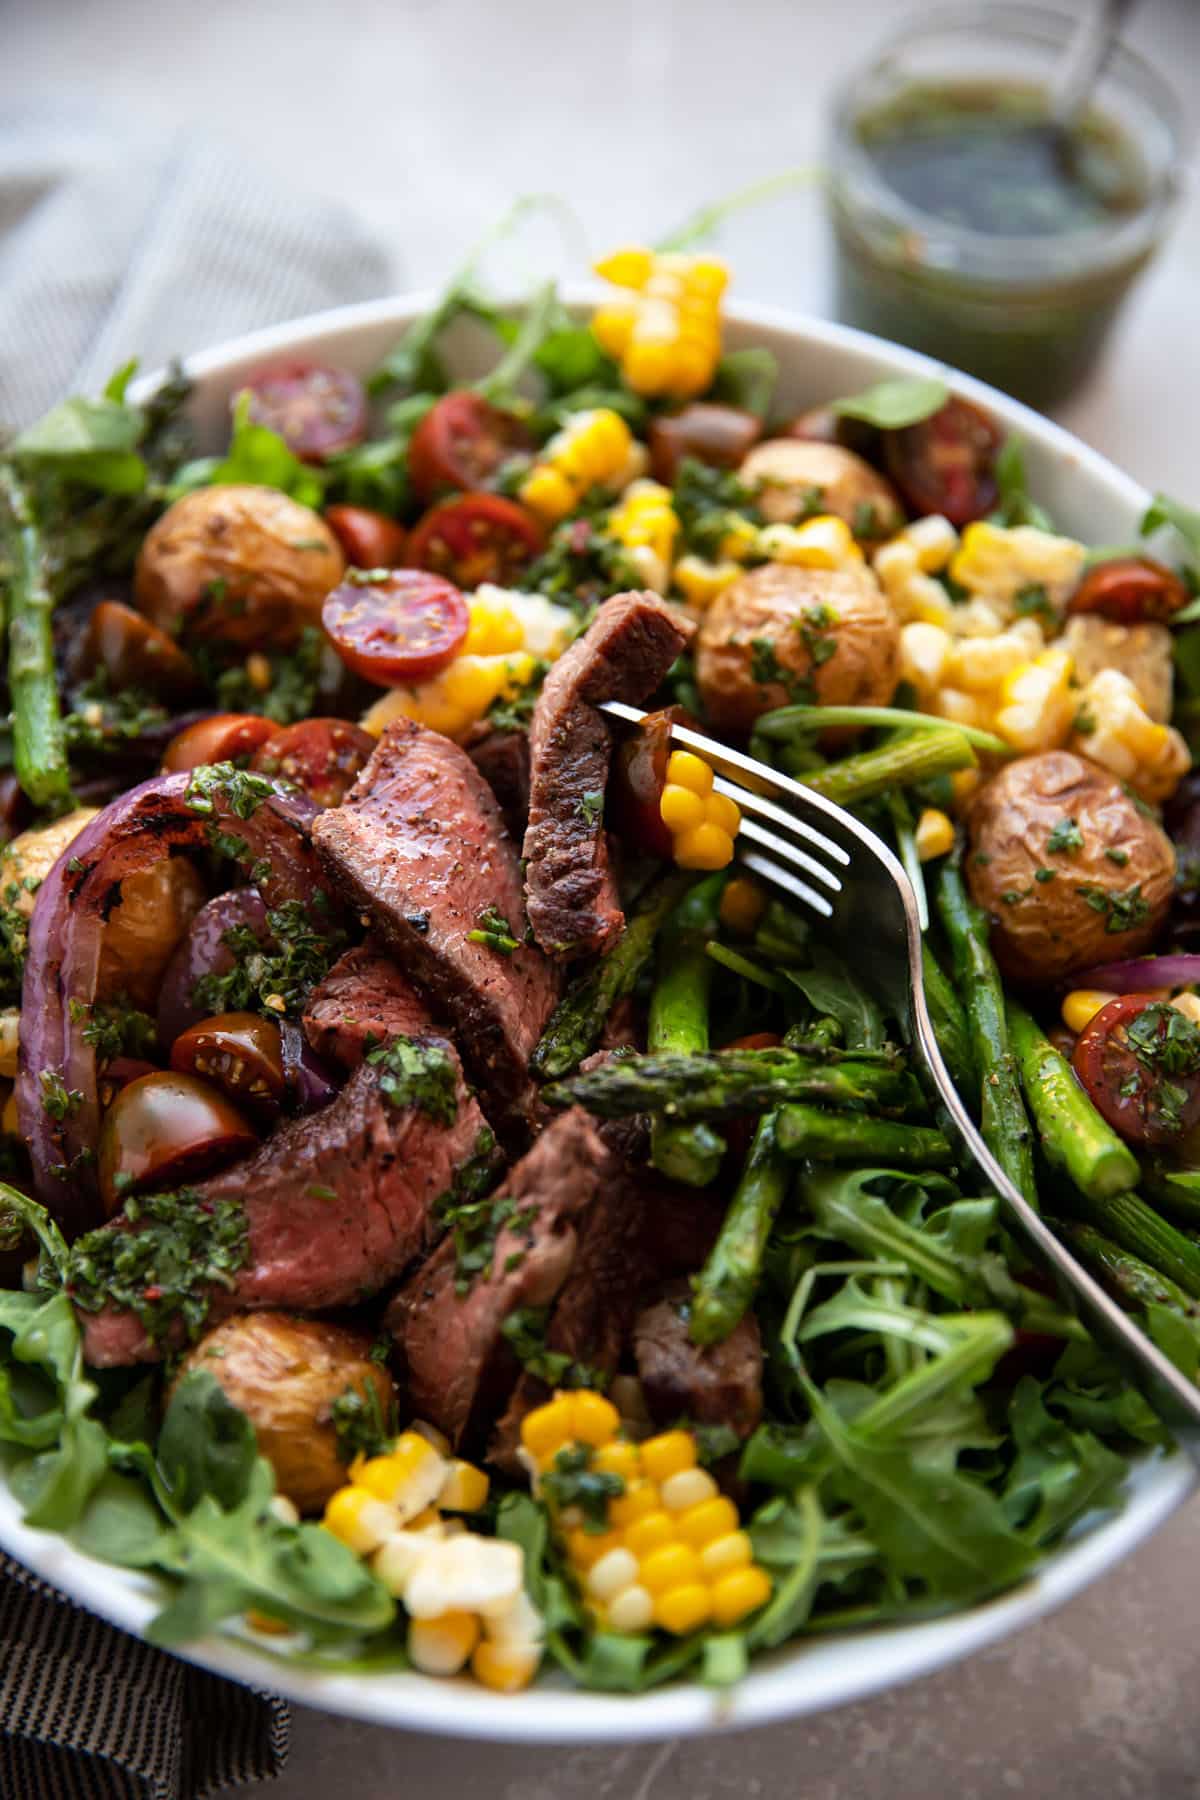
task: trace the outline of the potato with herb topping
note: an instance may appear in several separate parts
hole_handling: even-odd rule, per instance
[[[1166,916],[1174,882],[1175,852],[1165,833],[1110,774],[1083,758],[1063,750],[1019,758],[1002,769],[978,791],[970,811],[966,874],[973,899],[992,916],[992,948],[1003,974],[1022,983],[1051,983],[1080,970],[1145,951]]]
[[[904,523],[904,511],[890,482],[857,454],[839,445],[782,437],[755,446],[739,467],[739,479],[751,491],[760,510],[769,523],[794,522],[816,513],[831,513],[843,519],[856,536],[872,542],[892,536]]]

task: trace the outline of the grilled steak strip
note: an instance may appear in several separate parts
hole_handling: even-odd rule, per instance
[[[492,790],[514,843],[522,841],[528,821],[530,774],[529,738],[527,732],[517,729],[500,730],[489,726],[481,726],[465,745],[468,755]]]
[[[436,1029],[428,1008],[402,972],[381,947],[370,940],[344,954],[310,995],[301,1020],[304,1033],[313,1050],[348,1069],[357,1068],[372,1045],[386,1044],[399,1035],[420,1036]]]
[[[611,868],[602,812],[611,756],[611,735],[596,703],[611,699],[638,705],[655,691],[690,638],[689,626],[652,593],[633,592],[615,597],[603,605],[589,630],[568,649],[548,674],[531,722],[529,822],[524,841],[526,901],[534,938],[549,955],[564,958],[605,951],[619,933],[624,921]]]
[[[328,1107],[282,1126],[247,1160],[197,1185],[202,1201],[234,1201],[243,1208],[248,1226],[248,1259],[230,1287],[212,1289],[209,1317],[213,1320],[245,1308],[278,1307],[312,1312],[355,1303],[385,1286],[434,1241],[439,1227],[433,1209],[487,1132],[486,1122],[458,1076],[457,1114],[451,1125],[439,1124],[418,1106],[396,1106],[383,1095],[378,1067],[364,1063]],[[162,1353],[133,1312],[81,1312],[87,1361],[99,1367],[157,1360]],[[135,1230],[120,1216],[108,1230]]]
[[[344,803],[319,815],[313,827],[314,843],[336,886],[348,889],[356,904],[371,914],[376,931],[429,1000],[432,1010],[453,1025],[469,1068],[497,1109],[497,1125],[518,1136],[531,1106],[527,1061],[557,999],[557,974],[536,949],[525,944],[525,916],[518,859],[490,789],[462,749],[438,734],[403,719],[390,727]],[[509,955],[471,939],[485,915],[501,917],[518,946]]]
[[[690,1284],[685,1280],[672,1284],[662,1298],[639,1313],[633,1331],[635,1358],[648,1408],[655,1423],[665,1427],[684,1419],[701,1424],[722,1424],[731,1427],[742,1440],[748,1437],[762,1416],[762,1351],[758,1324],[753,1314],[747,1314],[724,1342],[701,1349],[689,1337]]]

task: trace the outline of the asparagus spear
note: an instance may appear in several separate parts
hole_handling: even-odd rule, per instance
[[[986,917],[967,895],[957,855],[945,860],[938,881],[937,901],[952,955],[957,988],[963,999],[977,1077],[975,1092],[982,1134],[1004,1171],[1031,1204],[1037,1205],[1030,1129],[1021,1096],[1016,1064],[1009,1042],[1002,983],[989,947]]]
[[[1011,1000],[1007,1012],[1010,1037],[1019,1065],[1026,1098],[1040,1135],[1043,1152],[1050,1163],[1063,1170],[1085,1195],[1103,1198],[1131,1189],[1139,1180],[1139,1165],[1131,1150],[1103,1119],[1075,1079],[1067,1061],[1047,1039],[1027,1011]]]
[[[1144,1170],[1143,1181],[1152,1201],[1164,1211],[1190,1227],[1200,1227],[1200,1170],[1171,1168],[1156,1159]]]
[[[915,733],[873,750],[863,751],[802,777],[807,787],[845,807],[875,796],[944,773],[975,766],[977,758],[968,740],[957,730],[949,729],[925,733]]]
[[[552,1015],[530,1061],[531,1072],[541,1080],[556,1079],[571,1073],[596,1045],[612,1007],[632,990],[650,955],[659,929],[696,879],[690,872],[674,871],[663,876],[644,897],[635,916],[627,922],[623,934],[607,955],[569,988]]]
[[[1196,1320],[1197,1304],[1182,1287],[1140,1258],[1123,1249],[1089,1224],[1081,1221],[1061,1221],[1055,1226],[1086,1266],[1118,1300],[1136,1306],[1159,1304],[1181,1311],[1191,1320]]]
[[[942,1168],[954,1165],[953,1148],[938,1129],[852,1115],[829,1113],[798,1102],[783,1106],[777,1113],[776,1138],[780,1152],[791,1158],[807,1158],[830,1163],[868,1163],[886,1167]]]
[[[819,1055],[788,1049],[627,1056],[544,1089],[544,1098],[555,1107],[579,1104],[600,1117],[619,1117],[644,1112],[684,1122],[761,1112],[787,1101],[798,1100],[852,1109],[896,1113],[920,1104],[920,1091],[912,1077],[890,1052],[864,1052],[843,1056],[824,1048]]]
[[[714,932],[725,879],[722,873],[700,882],[691,889],[669,920],[659,939],[657,978],[650,1002],[647,1041],[650,1052],[706,1051],[709,1046],[709,996],[713,963],[706,953],[708,936]],[[715,1180],[726,1146],[720,1135],[703,1120],[685,1126],[658,1117],[652,1124],[650,1161],[660,1172],[689,1186],[703,1187]]]
[[[776,1141],[776,1114],[768,1113],[759,1121],[741,1179],[734,1193],[716,1241],[696,1281],[690,1316],[690,1337],[701,1346],[721,1342],[731,1334],[752,1303],[760,1275],[765,1248],[775,1216],[787,1192],[791,1173]]]
[[[10,569],[8,607],[9,665],[14,767],[21,786],[36,806],[65,810],[70,803],[70,783],[56,681],[51,624],[54,602],[40,530],[28,490],[10,465],[0,464],[0,531],[7,546]]]
[[[960,1090],[971,1091],[976,1079],[971,1040],[963,1007],[955,990],[932,953],[926,941],[922,942],[924,981],[927,1004],[936,1037],[948,1070]]]
[[[1200,1298],[1200,1243],[1163,1219],[1136,1194],[1127,1193],[1108,1197],[1075,1195],[1072,1208],[1124,1250],[1148,1264],[1161,1275],[1174,1282],[1192,1298]]]

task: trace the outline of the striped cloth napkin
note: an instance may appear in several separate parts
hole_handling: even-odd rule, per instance
[[[0,430],[26,425],[67,392],[97,392],[114,369],[136,355],[146,369],[242,332],[337,304],[384,294],[392,284],[388,257],[340,207],[295,194],[225,146],[184,133],[167,141],[77,103],[39,100],[26,111],[0,111]],[[191,1800],[279,1773],[287,1753],[290,1714],[283,1700],[212,1677],[109,1626],[72,1604],[11,1559],[0,1554],[0,1797],[4,1800]]]

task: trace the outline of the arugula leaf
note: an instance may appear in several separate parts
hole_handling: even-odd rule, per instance
[[[1189,507],[1161,492],[1156,492],[1139,525],[1139,532],[1142,537],[1147,537],[1166,527],[1172,528],[1186,544],[1190,556],[1200,565],[1200,510]]]
[[[232,1509],[244,1501],[249,1490],[258,1454],[254,1428],[247,1416],[229,1400],[210,1370],[193,1370],[179,1382],[166,1415],[158,1442],[157,1459],[161,1476],[170,1493],[174,1510],[187,1513],[209,1494],[221,1508]]]
[[[974,1246],[966,1248],[957,1217],[952,1230],[949,1216],[968,1208],[964,1222],[976,1228],[986,1219],[989,1230],[995,1219],[995,1202],[959,1201],[951,1183],[936,1176],[914,1177],[878,1169],[848,1170],[816,1169],[803,1179],[800,1192],[822,1232],[873,1257],[901,1262],[922,1282],[956,1306],[1011,1301],[1017,1292],[1001,1258]],[[940,1229],[933,1231],[919,1216],[930,1196],[949,1193],[953,1202],[936,1214]]]
[[[717,363],[711,394],[712,400],[742,408],[764,419],[770,411],[778,376],[778,362],[773,353],[764,348],[748,348],[726,353]]]
[[[203,486],[226,484],[262,485],[277,489],[313,509],[323,504],[326,483],[323,474],[300,460],[274,430],[250,419],[251,395],[245,390],[236,397],[231,441],[224,457],[196,459],[181,468],[169,492],[172,500]]]
[[[841,1027],[847,1049],[880,1049],[888,1041],[883,1010],[851,976],[841,959],[822,945],[813,944],[811,948],[811,966],[807,968],[791,968],[781,971],[785,978],[801,992],[818,1014],[833,1017]]]
[[[600,347],[590,327],[572,325],[568,319],[545,335],[533,358],[533,364],[545,379],[552,395],[561,396],[592,387],[615,389],[619,383],[619,374],[615,363]]]
[[[1054,529],[1050,516],[1030,497],[1027,490],[1023,442],[1016,434],[1009,434],[995,459],[994,472],[998,490],[998,504],[990,517],[990,522],[1006,527],[1030,526],[1048,532]]]
[[[858,393],[832,401],[832,409],[837,415],[856,419],[883,430],[902,429],[927,419],[942,408],[951,396],[945,381],[927,376],[886,378]]]
[[[126,371],[120,371],[104,397],[94,400],[78,396],[63,401],[19,435],[10,447],[10,455],[28,468],[55,474],[111,494],[127,495],[141,493],[147,482],[147,467],[137,448],[146,426],[142,410],[125,405],[114,385]]]
[[[1001,1498],[1007,1518],[1031,1544],[1043,1547],[1091,1509],[1113,1506],[1125,1471],[1124,1459],[1101,1443],[1091,1431],[1073,1432],[1053,1417],[1046,1404],[1046,1388],[1027,1375],[1016,1385],[1009,1406],[1009,1424],[1018,1450]]]

